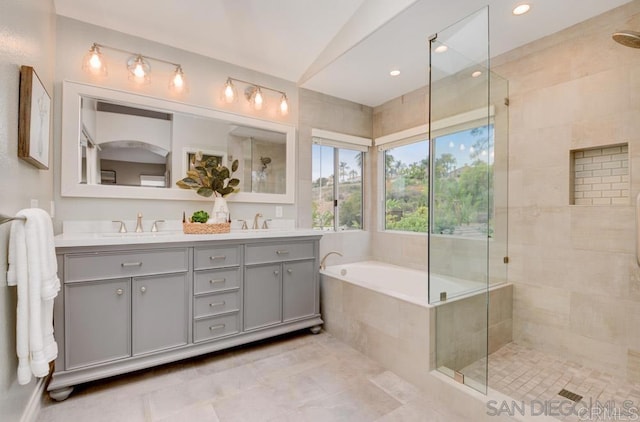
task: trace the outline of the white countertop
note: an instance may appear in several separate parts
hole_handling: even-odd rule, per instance
[[[131,232],[125,233],[118,233],[115,229],[118,225],[111,222],[64,222],[65,232],[54,237],[56,248],[71,247],[149,244],[189,242],[202,242],[220,240],[233,240],[279,238],[306,236],[319,236],[324,234],[320,231],[309,229],[297,229],[289,227],[252,230],[244,230],[232,226],[231,233],[215,234],[184,234],[181,229],[181,222],[169,221],[157,232],[146,231],[142,233]]]

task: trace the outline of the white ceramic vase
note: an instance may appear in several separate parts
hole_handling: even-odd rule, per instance
[[[216,196],[214,202],[213,209],[211,215],[210,222],[215,223],[224,223],[228,222],[229,215],[229,211],[226,199],[220,196]]]

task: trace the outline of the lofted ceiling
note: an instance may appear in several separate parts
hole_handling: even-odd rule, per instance
[[[163,1],[151,0],[127,1],[123,0],[54,0],[57,14],[158,42],[300,83],[303,87],[370,106],[375,106],[425,84],[428,65],[428,36],[438,32],[489,4],[491,56],[495,56],[568,27],[626,3],[631,0],[528,0],[532,11],[522,16],[512,16],[511,9],[524,0],[394,0],[395,8],[381,0],[200,0]],[[394,67],[402,71],[400,76],[390,79],[389,72]]]

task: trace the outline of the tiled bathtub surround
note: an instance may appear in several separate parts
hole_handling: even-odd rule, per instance
[[[581,150],[575,150],[571,152],[572,161],[573,187],[572,191],[573,197],[573,204],[578,205],[629,205],[629,171],[628,144],[617,145]]]
[[[325,321],[325,330],[416,385],[425,388],[429,372],[436,367],[436,318],[445,315],[438,323],[438,328],[442,330],[437,353],[443,353],[442,362],[458,370],[486,354],[486,324],[478,323],[478,313],[486,315],[486,295],[482,294],[464,299],[452,301],[436,307],[421,306],[357,285],[322,274],[321,279],[321,312]],[[492,290],[490,297],[489,327],[490,341],[489,346],[492,351],[511,341],[511,305],[512,301],[511,284]]]

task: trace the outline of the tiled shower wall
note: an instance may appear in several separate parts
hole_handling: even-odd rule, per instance
[[[493,70],[507,78],[510,84],[509,235],[509,278],[514,284],[514,340],[525,345],[562,355],[571,359],[640,382],[640,271],[635,260],[634,209],[629,202],[621,205],[570,205],[571,180],[570,151],[588,151],[610,145],[628,144],[630,197],[634,198],[640,190],[640,111],[640,52],[613,42],[610,35],[618,29],[640,29],[640,1],[635,0],[617,9],[510,52],[492,61]]]

